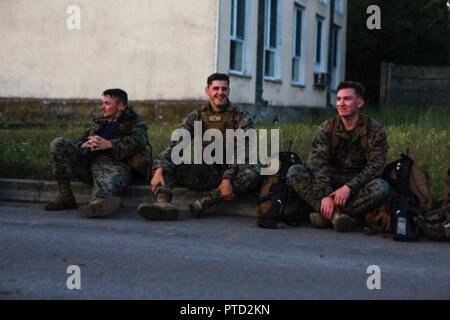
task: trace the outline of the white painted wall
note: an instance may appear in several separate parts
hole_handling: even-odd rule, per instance
[[[205,78],[214,71],[229,73],[231,0],[62,0],[15,0],[11,1],[0,1],[0,71],[0,97],[97,99],[105,88],[120,87],[128,91],[131,100],[181,100],[204,99]],[[279,0],[282,5],[281,56],[281,76],[278,82],[264,81],[264,97],[270,105],[285,106],[325,106],[326,91],[313,88],[313,66],[315,17],[317,12],[326,18],[324,26],[327,34],[329,7],[318,0]],[[239,103],[254,103],[256,82],[257,0],[247,0],[251,9],[248,15],[249,67],[244,76],[231,76],[231,101]],[[291,82],[292,23],[294,1],[307,8],[304,16],[307,20],[305,36],[306,81],[304,87],[293,86]],[[67,30],[67,7],[74,4],[81,8],[81,30]],[[345,54],[346,14],[335,13],[336,23],[342,27],[341,81],[344,77]],[[347,1],[344,0],[344,13],[347,13]],[[328,38],[323,49],[327,53]]]
[[[212,0],[43,0],[15,0],[11,1],[0,1],[0,42],[2,46],[0,53],[0,97],[53,98],[98,98],[105,88],[120,87],[127,90],[131,99],[202,99],[206,77],[215,70],[216,26],[217,2]],[[81,9],[81,30],[67,30],[66,21],[69,16],[66,12],[68,5],[77,4]]]

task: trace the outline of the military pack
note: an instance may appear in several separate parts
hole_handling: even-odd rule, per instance
[[[450,241],[450,172],[450,168],[445,171],[443,176],[444,180],[444,185],[442,197],[442,201],[436,202],[432,210],[430,210],[421,215],[417,219],[417,224],[421,233],[425,236],[433,240],[440,241]]]
[[[383,178],[389,183],[391,192],[387,204],[387,210],[392,216],[394,240],[403,241],[414,241],[418,240],[419,234],[416,222],[417,217],[431,209],[432,205],[431,188],[430,189],[429,177],[426,171],[416,165],[411,157],[407,153],[401,155],[399,159],[387,165],[383,172]]]
[[[387,165],[383,173],[383,177],[389,184],[391,189],[389,198],[385,206],[375,212],[370,213],[366,216],[367,234],[382,232],[393,232],[394,240],[407,241],[416,241],[421,235],[433,240],[450,240],[449,201],[448,203],[449,187],[449,168],[444,175],[445,185],[443,195],[443,200],[439,202],[433,201],[430,185],[430,179],[428,173],[422,168],[416,164],[412,158],[403,153],[399,159]]]
[[[300,222],[301,218],[299,215],[299,201],[295,193],[287,184],[286,178],[287,172],[292,165],[301,164],[299,156],[291,151],[292,141],[290,141],[288,151],[279,153],[280,168],[277,174],[267,177],[263,182],[261,187],[258,212],[258,226],[262,228],[275,229],[277,226],[278,222],[284,222],[290,225],[297,226]]]

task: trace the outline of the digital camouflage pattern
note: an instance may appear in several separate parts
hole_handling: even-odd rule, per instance
[[[216,189],[223,178],[223,166],[200,164],[183,164],[176,166],[172,174],[165,173],[164,178],[165,186],[158,186],[155,195],[162,193],[172,196],[172,188],[175,186],[182,187],[198,191],[206,191],[211,190],[209,193],[216,203],[220,201],[220,194]],[[255,189],[259,186],[260,180],[260,174],[259,167],[254,165],[240,165],[237,169],[235,177],[231,180],[233,191],[236,195],[244,194],[244,193]]]
[[[213,111],[209,104],[201,106],[196,110],[188,114],[179,127],[181,129],[186,129],[190,134],[193,139],[194,135],[194,121],[202,121],[203,132],[209,129],[219,129],[224,135],[226,129],[239,129],[246,130],[254,127],[254,126],[251,116],[246,112],[238,109],[230,104],[221,112],[217,113]],[[173,173],[175,165],[171,162],[171,155],[172,149],[179,143],[176,141],[172,141],[169,145],[160,155],[159,159],[155,161],[154,170],[159,167],[163,168],[165,172]],[[230,165],[224,164],[222,169],[223,171],[222,177],[232,179],[237,173],[238,164]],[[248,155],[248,146],[246,146],[246,155]]]
[[[94,134],[101,126],[104,121],[111,121],[101,117],[94,119],[90,129],[83,133],[78,140],[74,143],[63,137],[56,138],[50,145],[50,162],[55,179],[78,179],[87,184],[93,184],[92,198],[105,198],[122,193],[127,186],[131,183],[132,179],[130,164],[134,156],[139,155],[150,168],[152,161],[152,150],[148,139],[147,130],[147,126],[141,119],[132,109],[128,107],[122,112],[126,112],[123,117],[117,134],[111,141],[113,149],[97,151],[93,158],[87,161],[87,152],[79,147],[87,140],[88,136]]]
[[[288,183],[297,193],[303,199],[309,204],[314,211],[319,212],[321,200],[338,188],[345,184],[351,189],[351,196],[343,212],[356,218],[360,218],[364,213],[375,208],[388,196],[389,186],[384,180],[380,179],[387,157],[388,151],[387,136],[382,126],[374,120],[369,118],[365,127],[364,118],[360,116],[356,128],[348,132],[340,121],[337,125],[333,125],[334,118],[323,123],[320,127],[318,133],[313,141],[309,166],[298,165],[292,166],[288,173]],[[332,150],[331,141],[332,134],[339,135],[339,142],[333,154]],[[365,136],[367,137],[367,149],[366,151],[360,140]]]
[[[148,127],[138,114],[134,111],[132,107],[127,107],[124,111],[123,117],[118,126],[118,132],[115,137],[111,139],[112,149],[101,151],[101,153],[113,159],[129,164],[134,156],[137,154],[142,155],[151,167],[153,161],[152,154],[152,148],[150,144],[147,131]],[[89,135],[93,135],[107,122],[112,121],[102,117],[100,117],[93,120],[91,127],[87,131],[83,133],[75,144],[80,147],[87,139]]]
[[[182,187],[186,187],[195,190],[210,190],[218,187],[222,179],[227,178],[231,180],[234,193],[239,194],[255,188],[259,185],[260,179],[260,169],[257,165],[219,164],[210,165],[202,164],[183,164],[178,166],[173,164],[171,158],[172,149],[179,143],[175,140],[160,155],[159,159],[155,160],[153,171],[160,167],[164,169],[164,178],[166,186],[157,188],[156,193],[170,193],[171,188],[175,185]],[[209,129],[219,129],[224,135],[224,146],[225,144],[225,129],[240,129],[245,130],[254,128],[253,122],[251,116],[246,112],[240,110],[230,104],[220,113],[214,112],[209,104],[205,104],[188,114],[179,127],[188,130],[192,138],[194,137],[194,121],[202,121],[202,126],[203,132]],[[217,191],[211,191],[212,198],[218,199],[219,195]],[[248,145],[246,145],[246,163],[248,163],[248,158],[249,150]],[[208,143],[204,143],[204,147]]]

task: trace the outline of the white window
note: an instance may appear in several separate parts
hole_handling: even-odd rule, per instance
[[[335,25],[333,26],[332,39],[332,76],[331,83],[332,89],[336,89],[339,82],[340,67],[341,51],[341,45],[340,32],[341,28],[339,26]]]
[[[231,0],[231,20],[230,43],[230,71],[235,72],[239,74],[244,74],[246,67],[246,48],[247,50],[246,41],[246,15],[246,0]]]
[[[303,85],[305,81],[305,28],[306,16],[304,7],[297,4],[294,5],[293,17],[292,58],[292,71],[291,75],[293,84],[299,84]]]
[[[280,41],[279,28],[280,21],[279,2],[278,0],[265,0],[266,5],[265,9],[265,55],[264,59],[265,63],[264,74],[267,79],[279,79],[280,75],[279,68],[280,70],[279,53],[279,45]]]
[[[320,0],[320,4],[321,3],[326,5],[327,4],[327,0]]]
[[[335,10],[339,13],[343,14],[344,10],[344,5],[343,0],[335,0]]]
[[[324,43],[325,45],[325,32],[326,26],[324,17],[320,16],[321,15],[316,15],[315,28],[315,32],[314,55],[314,72],[324,72],[325,61]]]

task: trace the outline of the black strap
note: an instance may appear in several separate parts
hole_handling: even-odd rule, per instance
[[[273,194],[271,194],[269,193],[268,195],[260,197],[258,201],[258,205],[267,201],[272,200],[273,200]]]

